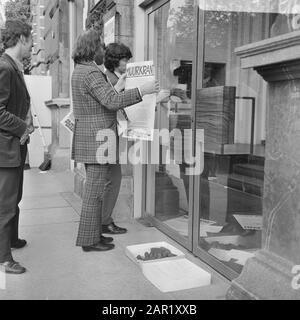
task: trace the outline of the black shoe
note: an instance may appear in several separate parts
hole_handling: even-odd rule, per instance
[[[98,244],[91,246],[84,246],[82,247],[83,251],[87,252],[94,251],[108,251],[114,249],[114,244],[106,244],[99,242]]]
[[[0,263],[0,270],[2,270],[3,269],[5,273],[10,274],[21,274],[26,272],[26,269],[20,265],[20,264],[15,261],[11,260],[13,261],[9,261],[2,263]]]
[[[11,248],[16,249],[20,249],[26,246],[27,242],[27,241],[22,239],[18,239],[17,241],[11,244]]]
[[[111,237],[106,237],[102,235],[100,237],[100,243],[104,244],[108,244],[112,242],[113,242],[113,238]]]
[[[108,225],[103,225],[102,228],[102,233],[109,234],[123,234],[127,232],[127,229],[119,227],[114,224],[114,222],[113,222]]]

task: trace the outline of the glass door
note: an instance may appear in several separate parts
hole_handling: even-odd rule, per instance
[[[268,114],[267,101],[267,84],[253,69],[242,69],[238,54],[240,50],[245,51],[251,44],[267,38],[294,31],[298,27],[299,15],[292,14],[294,1],[271,1],[267,6],[265,0],[243,1],[243,7],[238,1],[201,0],[163,0],[155,2],[148,14],[148,59],[154,60],[157,74],[162,90],[156,113],[156,128],[182,131],[194,128],[192,144],[184,144],[182,149],[175,145],[170,147],[162,140],[159,146],[160,156],[158,165],[147,165],[145,197],[146,213],[155,226],[188,248],[192,252],[228,278],[233,279],[241,273],[248,259],[254,256],[261,247],[262,233],[262,204],[264,193],[264,182],[266,119]],[[189,166],[186,161],[177,161],[172,158],[178,148],[183,152],[196,146],[195,129],[204,129],[203,171],[200,175],[188,176],[185,171]],[[171,161],[166,164],[166,158],[171,154]]]
[[[164,129],[171,134],[170,140],[166,142],[162,136],[159,140],[159,147],[157,151],[160,155],[158,163],[147,166],[146,207],[147,215],[157,227],[192,251],[192,219],[193,197],[193,177],[186,174],[187,164],[184,159],[184,135],[192,129],[195,97],[195,55],[197,44],[197,32],[196,27],[197,23],[197,7],[194,0],[171,0],[169,1],[158,1],[148,13],[148,59],[154,61],[157,77],[160,82],[161,91],[156,113],[156,128],[160,134]],[[182,141],[179,145],[174,143],[176,137],[171,132],[181,135]],[[182,161],[176,159],[175,154],[182,154]],[[188,148],[192,149],[191,139]]]

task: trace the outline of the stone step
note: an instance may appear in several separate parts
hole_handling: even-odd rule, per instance
[[[263,194],[263,189],[264,183],[263,185],[263,180],[255,178],[245,176],[237,174],[232,174],[228,176],[227,186],[231,188],[235,189],[251,194],[256,195],[261,197]]]
[[[264,167],[265,163],[265,158],[260,156],[251,155],[250,154],[248,158],[249,164],[252,164],[262,166]]]
[[[240,175],[263,180],[264,178],[264,166],[259,165],[255,164],[237,164],[233,166],[233,173]]]

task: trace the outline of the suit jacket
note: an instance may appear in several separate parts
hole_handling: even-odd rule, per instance
[[[20,143],[20,139],[25,132],[26,131],[27,125],[25,121],[30,107],[30,97],[26,87],[23,75],[14,60],[8,54],[3,54],[0,60],[0,167],[19,167],[21,162]]]
[[[142,98],[137,88],[129,90],[118,95],[108,82],[105,74],[99,69],[95,63],[91,62],[86,63],[77,64],[72,75],[72,89],[73,105],[75,121],[75,126],[72,147],[72,159],[78,162],[94,164],[104,160],[105,156],[97,155],[97,152],[102,142],[96,139],[98,131],[105,129],[111,129],[115,136],[118,137],[117,130],[117,111],[122,108],[141,102]]]
[[[106,69],[105,74],[106,75],[109,82],[113,87],[116,85],[119,80],[119,78],[115,73],[110,71],[111,70]],[[119,110],[119,118],[123,121],[128,121],[128,117],[124,108],[123,108]]]

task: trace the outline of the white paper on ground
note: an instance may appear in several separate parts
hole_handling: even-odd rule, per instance
[[[189,220],[185,217],[179,217],[177,218],[171,219],[164,222],[165,224],[169,226],[173,229],[175,230],[183,236],[187,237],[188,235],[188,224]]]
[[[236,263],[237,263],[244,266],[247,260],[250,258],[254,257],[255,254],[253,252],[249,252],[241,250],[237,250],[233,249],[229,251],[229,256],[233,259],[237,260]]]
[[[205,225],[203,224],[209,225],[216,224],[216,222],[211,220],[204,219],[200,219],[200,224]]]
[[[229,255],[229,250],[220,249],[216,248],[212,248],[207,252],[212,255],[218,259],[222,261],[230,262],[231,258]]]
[[[236,260],[235,263],[239,264],[244,266],[247,260],[250,258],[254,257],[254,252],[251,252],[240,250],[231,249],[233,250],[227,250],[215,248],[212,248],[207,252],[222,261],[228,262],[232,259]]]
[[[207,237],[205,240],[210,243],[214,242],[218,242],[224,244],[228,244],[239,245],[240,243],[240,236],[236,235],[231,235],[229,236],[225,236]]]
[[[150,264],[144,264],[142,269],[145,276],[156,288],[163,292],[169,292],[190,289],[198,287],[207,286],[211,284],[211,274],[196,265],[188,260],[184,258],[181,259],[173,260],[149,263]]]
[[[242,215],[236,214],[234,215],[233,215],[238,222],[244,230],[262,230],[262,225],[263,219],[261,215]]]
[[[222,230],[223,226],[217,226],[205,224],[201,224],[200,222],[200,237],[207,237],[207,234],[208,232],[213,233],[218,233]]]

